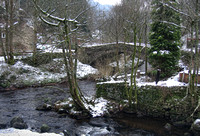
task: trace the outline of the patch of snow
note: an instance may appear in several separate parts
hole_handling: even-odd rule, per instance
[[[156,55],[157,53],[157,51],[154,51],[153,54]]]
[[[17,75],[17,72],[16,75],[18,79],[18,80],[22,81],[24,80],[26,82],[32,82],[32,83],[36,82],[41,83],[42,81],[49,80],[53,80],[60,81],[60,78],[62,78],[67,74],[52,73],[45,71],[45,72],[39,69],[40,68],[33,67],[23,63],[20,61],[19,61],[14,65],[9,67],[13,68],[11,69],[22,70],[26,70],[27,72],[28,73],[24,73],[20,75]]]
[[[169,52],[171,51],[163,50],[158,51],[160,52],[156,51],[153,51],[154,56],[155,55],[159,53],[162,55],[167,54],[171,53]]]
[[[4,61],[4,57],[0,56],[0,62],[3,62]]]
[[[48,133],[41,133],[33,132],[29,130],[20,130],[12,128],[8,128],[10,129],[4,129],[0,130],[0,136],[65,136],[62,134]]]
[[[182,60],[179,60],[179,64],[178,64],[181,69],[182,67],[185,71],[187,68],[187,66],[185,66]]]
[[[101,96],[100,98],[96,98],[94,103],[96,104],[92,105],[85,105],[89,110],[90,108],[90,111],[93,117],[96,117],[101,116],[105,113],[107,112],[107,106],[105,106],[109,103],[108,102],[107,100],[102,98]],[[88,97],[87,99],[89,99]]]
[[[98,73],[98,70],[90,66],[91,65],[84,64],[79,61],[77,63],[77,70],[78,68],[77,73],[77,77],[84,77],[91,74],[94,74]]]
[[[18,21],[13,24],[14,25],[15,25],[19,23]]]
[[[117,43],[115,42],[111,42],[113,43],[105,43],[101,44],[99,43],[88,44],[88,43],[80,46],[83,47],[90,47],[103,46],[112,45]],[[126,45],[134,45],[134,43],[125,43]],[[141,43],[142,48],[143,47],[145,47],[145,44],[143,43]],[[123,43],[125,42],[117,42],[120,44],[125,44]],[[136,46],[138,46],[141,44],[138,43],[136,43]],[[150,47],[149,43],[148,45],[147,43],[147,47]]]
[[[124,83],[124,80],[119,80],[117,81],[113,79],[112,80],[104,82],[100,82],[96,84],[107,84],[120,83]]]
[[[163,50],[158,51],[162,54],[160,55],[169,54],[170,52],[171,51]]]

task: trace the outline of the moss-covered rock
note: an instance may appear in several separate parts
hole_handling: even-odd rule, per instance
[[[46,124],[43,124],[40,129],[41,133],[49,132],[51,128]]]
[[[28,127],[26,123],[27,122],[23,122],[25,121],[20,117],[14,117],[10,122],[10,126],[14,128],[21,129],[27,129]]]

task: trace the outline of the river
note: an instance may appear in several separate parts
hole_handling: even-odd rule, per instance
[[[50,133],[51,132],[59,133],[66,129],[71,136],[76,135],[78,136],[84,134],[88,136],[114,135],[125,136],[169,136],[164,127],[167,121],[159,119],[154,119],[146,117],[138,117],[135,115],[123,113],[119,113],[117,117],[113,118],[103,117],[92,118],[83,120],[78,120],[71,118],[64,114],[64,116],[53,111],[38,111],[34,109],[38,106],[45,102],[53,103],[59,100],[63,100],[69,97],[68,88],[66,85],[59,85],[40,87],[33,87],[11,91],[0,91],[0,120],[1,124],[9,124],[12,118],[18,116],[23,118],[28,125],[30,130],[39,131],[42,124],[46,124],[51,127]],[[79,85],[81,89],[85,95],[95,95],[95,89],[96,83],[91,81],[79,81]],[[182,130],[173,128],[170,135],[175,136],[182,136],[184,132]],[[62,89],[66,91],[62,91]]]

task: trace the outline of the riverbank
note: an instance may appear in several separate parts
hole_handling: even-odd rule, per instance
[[[25,60],[19,60],[13,65],[6,64],[4,61],[0,62],[0,70],[1,68],[0,75],[0,88],[1,90],[5,89],[10,90],[10,89],[27,87],[38,86],[42,86],[48,84],[57,83],[61,83],[67,79],[66,76],[67,76],[63,62],[62,58],[54,58],[56,59],[52,59],[49,63],[45,64],[41,64],[38,66],[32,66],[27,64]],[[88,65],[82,63],[78,61],[77,66],[77,77],[78,79],[82,79],[98,74],[98,70]],[[31,61],[31,58],[27,59]],[[44,56],[45,58],[45,54],[43,54]]]

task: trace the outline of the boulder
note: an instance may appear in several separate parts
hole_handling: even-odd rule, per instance
[[[73,102],[70,98],[69,100],[67,100],[63,102],[59,101],[55,103],[54,108],[56,111],[60,111],[58,110],[63,109],[67,111],[73,108],[74,106]]]
[[[10,126],[17,129],[27,129],[28,127],[26,123],[27,122],[23,122],[25,121],[20,117],[14,117],[10,122]]]
[[[60,108],[58,111],[59,114],[64,114],[68,112],[64,109]]]
[[[6,123],[0,123],[0,129],[4,129],[8,126],[7,125]]]
[[[166,124],[164,127],[167,132],[170,132],[172,128],[171,124],[167,123]]]
[[[40,129],[41,133],[49,132],[51,128],[46,124],[43,124]]]
[[[52,106],[48,104],[44,104],[42,105],[38,105],[40,106],[36,107],[36,110],[41,111],[50,111],[52,108]]]
[[[193,123],[191,128],[193,133],[194,133],[194,136],[200,136],[200,119],[196,119]]]
[[[110,124],[106,124],[101,118],[92,118],[89,123],[91,126],[100,127],[108,127],[109,125]]]
[[[177,122],[173,122],[173,125],[179,128],[184,128],[192,126],[190,125],[192,124],[185,121],[175,121]]]

